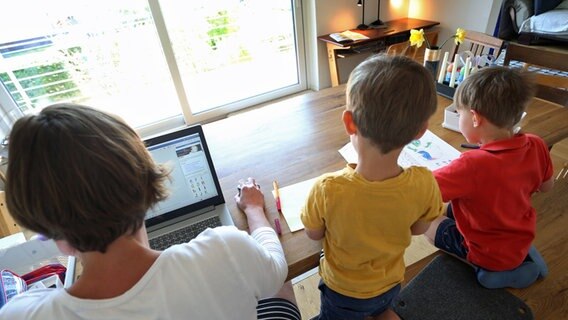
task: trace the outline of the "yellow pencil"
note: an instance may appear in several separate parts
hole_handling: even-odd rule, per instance
[[[278,211],[281,212],[281,205],[280,198],[279,189],[277,181],[273,181],[274,197],[275,195],[276,206]]]

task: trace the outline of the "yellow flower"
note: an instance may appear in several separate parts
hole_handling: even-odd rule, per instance
[[[464,40],[466,35],[466,31],[461,28],[457,28],[456,33],[444,41],[439,47],[434,45],[434,47],[428,42],[428,38],[424,34],[424,30],[422,29],[419,30],[411,29],[410,34],[410,39],[409,37],[410,45],[412,46],[416,45],[419,49],[425,41],[427,49],[441,49],[450,39],[454,38],[454,42],[457,44],[461,44]]]
[[[424,30],[422,29],[419,30],[411,29],[410,34],[410,39],[409,39],[411,46],[416,44],[417,48],[421,47],[423,43],[425,40],[424,34]]]
[[[459,44],[460,44],[464,41],[466,33],[464,29],[460,28],[457,28],[454,40],[456,45]]]

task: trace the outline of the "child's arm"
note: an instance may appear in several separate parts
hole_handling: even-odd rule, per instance
[[[431,223],[430,221],[418,220],[411,226],[411,234],[414,235],[420,235],[425,233],[428,229]]]
[[[313,185],[307,198],[305,204],[300,213],[300,218],[304,227],[307,237],[316,241],[320,240],[324,237],[326,229],[324,215],[326,211],[325,207],[326,205],[324,188],[321,181],[318,179]]]
[[[553,188],[554,184],[554,178],[552,177],[550,178],[544,182],[543,182],[539,188],[539,191],[542,192],[547,192],[551,190]]]
[[[305,231],[308,237],[313,240],[320,240],[324,237],[325,233],[325,227],[321,229],[311,229],[305,228]]]

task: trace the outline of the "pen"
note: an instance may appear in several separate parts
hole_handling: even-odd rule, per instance
[[[477,144],[472,144],[462,143],[461,146],[463,148],[475,149],[479,149],[481,147]]]
[[[280,198],[279,189],[277,181],[273,181],[273,186],[275,199],[276,203],[276,207],[279,212],[281,212],[281,203]]]

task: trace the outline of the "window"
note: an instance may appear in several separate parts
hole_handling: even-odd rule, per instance
[[[0,33],[0,79],[24,113],[35,112],[50,104],[58,102],[72,102],[85,104],[118,114],[132,126],[140,128],[160,128],[207,120],[233,111],[305,89],[302,41],[294,0],[219,0],[215,1],[195,0],[182,2],[170,0],[125,0],[110,2],[20,0],[12,3],[0,15],[0,29],[10,31]]]

